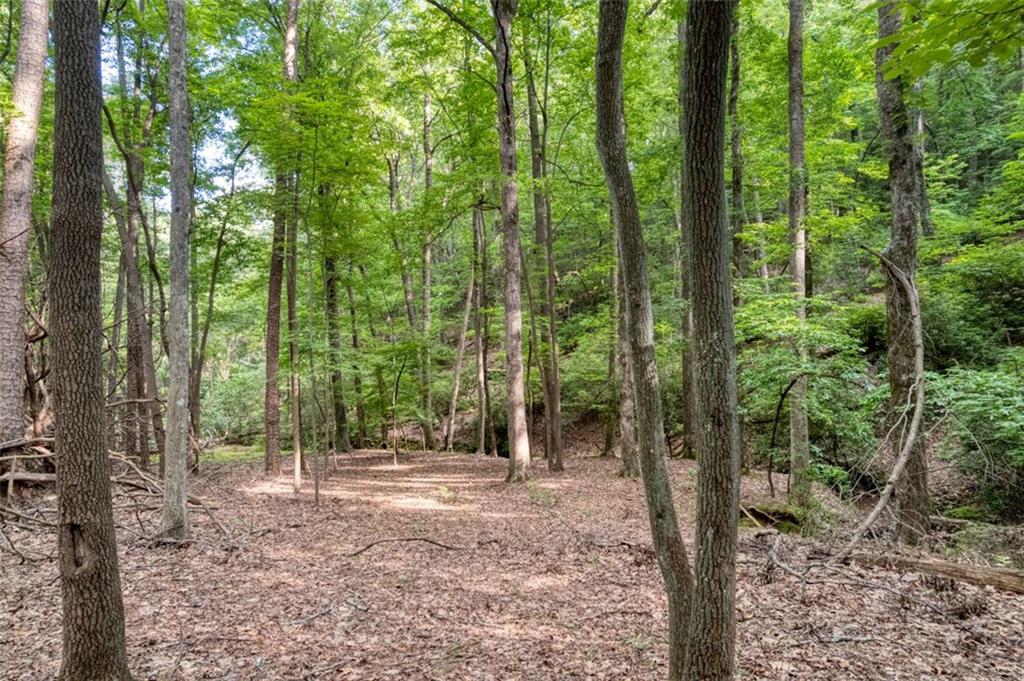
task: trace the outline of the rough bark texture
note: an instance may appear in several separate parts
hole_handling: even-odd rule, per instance
[[[623,104],[621,54],[626,25],[628,2],[601,2],[596,57],[596,99],[597,145],[611,199],[614,220],[618,231],[622,274],[636,402],[640,465],[655,555],[666,587],[669,617],[669,678],[681,678],[687,638],[686,630],[692,579],[685,547],[680,534],[665,464],[666,449],[660,388],[655,356],[651,300],[647,277],[643,234],[627,154]]]
[[[514,87],[512,69],[512,37],[511,26],[518,4],[517,0],[492,0],[492,9],[495,23],[495,61],[497,76],[498,122],[502,183],[501,213],[502,217],[505,291],[504,300],[507,402],[507,415],[509,450],[508,481],[526,480],[530,473],[530,448],[525,409],[525,388],[523,372],[522,341],[521,262],[520,248],[515,125],[513,97]]]
[[[914,153],[910,118],[903,96],[904,86],[901,78],[886,79],[882,68],[895,46],[890,44],[876,52],[876,84],[879,103],[882,134],[888,145],[891,218],[891,241],[882,254],[913,282],[915,276],[918,211]],[[886,267],[886,310],[889,380],[893,418],[900,418],[912,403],[911,397],[915,388],[915,351],[912,335],[913,318],[912,306],[899,282]],[[898,534],[903,542],[915,544],[928,532],[929,501],[924,443],[918,440],[909,456],[904,473],[896,490]],[[899,32],[901,24],[900,10],[890,2],[878,8],[879,36],[882,40]],[[900,449],[901,441],[893,444]]]
[[[684,98],[684,195],[688,198],[684,221],[690,231],[690,262],[698,265],[692,271],[697,422],[701,424],[698,439],[697,527],[696,532],[697,552],[684,677],[690,679],[733,679],[735,650],[735,564],[740,475],[740,458],[737,416],[736,373],[724,165],[725,125],[725,89],[731,17],[735,1],[689,3],[685,54],[686,86]]]
[[[923,235],[930,236],[934,234],[934,226],[931,219],[931,212],[925,170],[925,139],[926,132],[923,106],[921,102],[918,102],[913,112],[914,126],[915,175],[917,184],[917,195],[920,212],[921,231]],[[913,90],[918,100],[922,95],[925,81],[919,77],[914,84]]]
[[[806,212],[806,191],[803,56],[803,39],[804,13],[803,0],[789,0],[788,70],[789,88],[788,98],[789,104],[789,227],[794,246],[791,268],[797,305],[797,317],[801,322],[806,319],[805,301],[807,294],[806,266],[807,243],[804,219]],[[801,508],[809,503],[810,495],[809,461],[810,457],[807,406],[807,377],[797,376],[789,395],[790,417],[790,500]],[[798,352],[802,361],[806,358],[806,350],[798,339]]]
[[[0,220],[0,442],[12,441],[24,436],[24,410],[25,282],[28,270],[35,154],[47,45],[47,27],[48,17],[46,0],[23,0],[21,10],[10,122],[8,126],[4,164],[2,216]]]
[[[56,409],[55,449],[57,453],[58,539],[58,564],[63,602],[63,657],[59,679],[66,681],[130,680],[126,658],[123,609],[109,483],[110,468],[104,437],[104,400],[101,353],[102,337],[100,258],[103,221],[102,210],[103,149],[100,116],[100,24],[97,3],[59,0],[54,5],[55,78],[56,82],[51,243],[53,260],[48,274],[53,352],[52,386]]]
[[[325,257],[324,261],[327,335],[330,352],[331,376],[331,389],[334,423],[334,447],[337,451],[348,452],[352,450],[344,391],[344,384],[342,370],[340,319],[337,297],[337,265],[334,257]]]
[[[189,238],[191,211],[191,196],[190,185],[192,145],[189,130],[189,110],[187,80],[187,32],[184,0],[168,0],[169,85],[170,109],[170,173],[171,195],[170,256],[170,300],[168,322],[170,385],[168,393],[168,424],[165,454],[163,510],[161,524],[161,535],[178,540],[189,537],[186,476],[190,450],[189,367],[190,334],[189,329]]]

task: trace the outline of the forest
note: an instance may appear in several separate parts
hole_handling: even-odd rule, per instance
[[[1024,0],[8,0],[0,5],[0,680],[108,681],[194,679],[1016,679],[1024,679]]]

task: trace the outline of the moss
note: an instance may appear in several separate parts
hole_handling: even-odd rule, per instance
[[[200,453],[199,459],[200,465],[236,463],[253,463],[262,461],[264,454],[263,447],[254,445],[250,446],[240,445],[224,445]]]

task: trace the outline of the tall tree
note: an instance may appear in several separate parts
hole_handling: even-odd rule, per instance
[[[101,349],[102,337],[100,259],[103,222],[102,205],[103,150],[101,127],[100,19],[97,3],[68,0],[54,1],[55,105],[51,246],[51,266],[48,273],[53,361],[52,388],[56,406],[57,498],[58,563],[63,601],[63,657],[59,678],[63,681],[128,681],[123,608],[109,483],[110,467],[104,436],[104,398]]]
[[[694,380],[699,428],[696,533],[697,546],[685,676],[694,679],[733,679],[735,650],[735,563],[740,481],[740,453],[737,415],[736,368],[724,162],[725,128],[725,90],[731,18],[737,4],[735,0],[719,2],[692,2],[688,4],[685,49],[686,86],[684,95],[683,188],[686,198],[684,223],[691,234],[689,238],[693,305]]]
[[[653,318],[642,227],[627,154],[623,100],[621,55],[629,3],[623,2],[601,2],[596,62],[596,99],[597,145],[611,199],[614,220],[618,235],[626,319],[635,389],[640,467],[655,554],[664,580],[669,606],[669,679],[681,679],[687,638],[686,631],[692,579],[685,547],[679,529],[665,462],[666,449],[663,413],[654,344]]]
[[[290,159],[288,173],[288,201],[286,210],[287,274],[286,284],[290,390],[290,405],[292,436],[293,470],[293,492],[298,493],[301,488],[302,460],[302,425],[301,392],[298,340],[299,334],[297,312],[297,269],[298,265],[297,250],[299,214],[299,192],[298,157]],[[284,71],[286,84],[291,91],[298,81],[298,24],[299,0],[288,0],[285,28]]]
[[[167,0],[169,57],[170,142],[171,225],[170,234],[170,295],[168,340],[169,344],[170,384],[168,395],[168,422],[164,474],[164,493],[161,534],[168,539],[180,540],[189,537],[186,477],[190,446],[189,373],[189,295],[191,191],[190,184],[192,151],[187,78],[187,32],[184,0]]]
[[[421,394],[421,407],[423,412],[424,436],[424,446],[430,450],[435,450],[437,446],[433,425],[434,414],[431,384],[431,337],[432,307],[431,303],[432,285],[432,257],[433,235],[429,230],[424,236],[422,252],[422,347],[420,360]],[[432,103],[430,90],[424,93],[423,112],[424,187],[427,201],[431,200],[430,196],[433,186],[433,171],[434,165],[432,131]]]
[[[0,443],[20,438],[24,430],[24,368],[26,281],[29,263],[29,244],[35,161],[35,153],[47,49],[47,33],[48,13],[46,0],[23,0],[21,7],[12,100],[13,110],[8,126],[4,162],[2,213],[0,217]]]
[[[509,481],[526,480],[530,474],[530,447],[525,409],[525,389],[522,350],[522,317],[518,190],[517,185],[516,130],[513,98],[514,88],[511,53],[512,45],[512,22],[516,13],[518,0],[491,0],[495,29],[494,59],[497,73],[498,123],[502,181],[501,214],[502,218],[505,286],[504,302],[508,437],[509,441],[509,465],[507,477]]]
[[[686,344],[682,357],[681,373],[682,377],[681,418],[683,430],[682,452],[684,456],[696,456],[696,399],[693,385],[694,359],[693,336],[693,323],[690,268],[691,264],[688,257],[689,248],[688,244],[689,232],[685,224],[685,204],[687,199],[682,187],[683,177],[683,169],[681,164],[680,169],[679,241],[681,246],[683,271],[680,278],[680,292],[682,302],[686,304],[686,309],[682,316],[681,325],[681,334]],[[684,135],[684,109],[683,102],[686,85],[686,76],[683,55],[685,51],[685,20],[680,20],[677,25],[677,39],[680,52],[678,82],[678,123],[680,140]]]
[[[806,319],[805,301],[807,293],[806,268],[807,238],[804,220],[806,212],[806,181],[805,150],[803,48],[804,16],[803,0],[789,0],[788,68],[789,144],[789,228],[793,243],[791,269],[796,299],[796,314],[801,323]],[[807,407],[807,379],[801,366],[789,394],[790,420],[790,498],[797,506],[807,506],[810,497],[809,434]],[[802,341],[798,340],[798,350],[802,364],[807,355]]]
[[[911,121],[904,97],[904,84],[901,75],[889,79],[884,72],[886,63],[896,46],[891,40],[901,29],[901,9],[896,3],[888,2],[878,7],[879,38],[884,44],[876,52],[876,84],[882,133],[888,147],[891,220],[891,240],[882,255],[912,283],[915,277],[919,198]],[[909,409],[917,388],[916,347],[912,341],[913,305],[899,280],[886,266],[886,315],[890,396],[890,406],[894,418],[909,418]],[[915,544],[926,534],[929,526],[929,501],[924,443],[917,438],[897,488],[897,533],[903,542]],[[896,429],[902,439],[905,429]],[[901,440],[894,449],[903,449]]]

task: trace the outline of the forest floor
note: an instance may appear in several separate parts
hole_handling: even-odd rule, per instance
[[[618,477],[614,459],[570,458],[565,473],[549,475],[541,462],[529,484],[504,484],[505,460],[455,454],[403,454],[397,468],[383,451],[338,456],[315,509],[311,482],[296,498],[288,476],[265,480],[258,460],[208,463],[192,484],[224,529],[198,508],[192,514],[196,541],[187,547],[153,548],[145,539],[156,526],[155,499],[141,509],[122,495],[115,497],[130,662],[137,679],[660,679],[667,673],[666,613],[660,575],[652,557],[641,485]],[[877,568],[817,569],[806,580],[767,565],[774,536],[747,526],[740,534],[738,593],[738,679],[1024,679],[1024,597]],[[7,524],[4,532],[28,561],[0,551],[0,680],[54,679],[60,661],[60,593],[52,532]],[[672,460],[670,466],[682,524],[691,540],[696,465],[691,461]],[[786,535],[780,559],[799,569],[822,544]],[[764,475],[744,478],[744,498],[757,500],[766,494]],[[38,496],[31,503],[53,506],[53,497]]]

